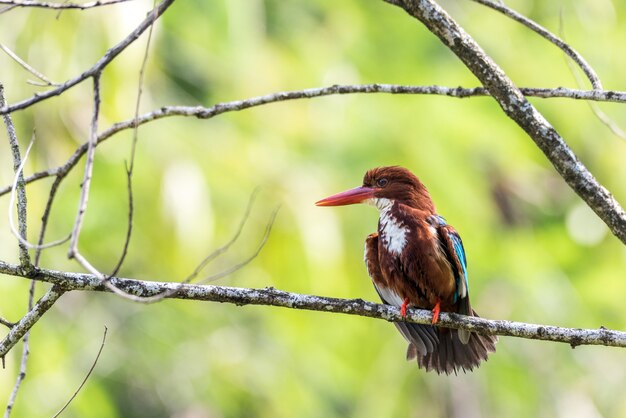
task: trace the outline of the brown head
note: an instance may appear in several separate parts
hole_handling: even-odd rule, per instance
[[[316,202],[317,206],[337,206],[368,202],[375,205],[383,199],[391,201],[397,201],[417,209],[435,213],[435,207],[426,188],[415,175],[405,168],[396,166],[374,168],[367,171],[363,180],[363,185],[328,197]]]

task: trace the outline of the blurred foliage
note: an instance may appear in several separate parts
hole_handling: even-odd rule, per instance
[[[250,265],[216,284],[250,287],[272,286],[295,292],[377,300],[362,262],[363,239],[376,227],[377,214],[369,207],[316,208],[314,200],[359,184],[366,168],[397,163],[415,171],[429,187],[440,212],[462,233],[468,254],[473,305],[485,317],[577,327],[626,329],[626,251],[560,178],[528,137],[488,98],[459,98],[376,95],[338,96],[273,104],[204,121],[181,117],[165,119],[140,127],[135,180],[136,223],[128,259],[120,274],[127,277],[174,281],[183,279],[207,253],[230,240],[255,186],[262,191],[239,242],[203,273],[208,276],[244,259],[256,248],[273,206],[282,205],[275,227],[262,253]],[[27,373],[12,417],[49,416],[61,407],[78,386],[96,356],[105,324],[110,333],[95,373],[64,415],[80,417],[442,417],[447,416],[626,417],[626,350],[602,347],[583,347],[501,338],[497,353],[475,373],[459,376],[428,375],[404,360],[405,342],[389,323],[362,318],[273,308],[173,301],[142,307],[107,294],[72,293],[64,296],[33,329]],[[146,72],[142,113],[166,105],[205,105],[279,91],[346,83],[396,83],[474,87],[478,82],[438,40],[400,9],[378,2],[314,0],[191,0],[176,2],[157,24]],[[135,1],[81,12],[19,8],[0,14],[1,42],[56,82],[66,80],[89,68],[110,47],[129,33],[151,8],[151,2]],[[596,68],[606,88],[624,90],[626,3],[615,0],[510,1],[506,3],[558,33],[562,17],[564,37]],[[441,3],[470,32],[519,86],[577,86],[562,53],[526,28],[473,2],[448,0]],[[123,131],[99,147],[81,249],[98,268],[109,272],[119,257],[126,227],[127,204],[124,165],[129,156],[132,133]],[[35,128],[38,138],[26,174],[62,164],[88,136],[92,85],[88,81],[66,93],[13,115],[24,147]],[[621,202],[626,203],[626,145],[599,122],[584,102],[563,99],[531,100],[565,138],[582,161]],[[145,35],[110,65],[102,80],[101,130],[133,115]],[[54,207],[48,237],[54,239],[68,234],[75,215],[83,162],[64,183]],[[0,54],[1,81],[11,104],[42,90],[25,82],[32,77],[5,54]],[[0,316],[16,321],[25,311],[28,282],[4,276],[0,282]],[[30,238],[36,240],[50,180],[28,186]],[[0,375],[0,399],[7,400],[19,369],[20,344],[10,354]],[[0,223],[0,260],[17,261],[17,245],[4,222]],[[63,247],[44,252],[43,267],[76,270]],[[6,145],[0,156],[1,185],[10,183],[12,166]],[[626,127],[626,111],[616,103],[599,105],[617,123]]]

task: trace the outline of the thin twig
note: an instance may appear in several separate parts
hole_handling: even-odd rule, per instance
[[[502,2],[496,3],[490,0],[471,0],[477,3],[481,4],[499,12],[512,19],[522,24],[535,32],[559,48],[577,64],[583,71],[591,83],[593,88],[597,90],[603,90],[602,84],[598,76],[594,70],[578,52],[567,43],[545,28],[537,23],[507,6]]]
[[[117,288],[111,281],[111,277],[107,277],[107,280],[102,282],[103,285],[115,293],[127,299],[144,304],[152,304],[175,296],[178,291],[185,285],[191,282],[199,273],[203,267],[225,251],[224,248],[228,248],[239,235],[240,231],[236,232],[234,239],[204,259],[191,275],[181,282],[179,282],[176,288],[152,295],[148,296],[138,296],[133,293]],[[254,253],[243,261],[234,265],[223,271],[205,278],[200,282],[214,281],[227,276],[239,270],[256,258],[268,240],[273,225],[279,208],[276,208],[271,214],[267,224],[262,238]],[[245,220],[239,225],[244,225]]]
[[[612,133],[621,139],[626,140],[626,133],[607,115],[600,108],[597,103],[591,102],[587,102],[592,112],[600,121],[603,124],[610,129]],[[566,60],[569,69],[576,81],[578,86],[582,86],[583,84],[582,78],[576,70],[570,60]],[[561,37],[565,38],[564,31],[563,13],[560,13],[559,20],[559,29]]]
[[[236,264],[223,271],[209,276],[200,281],[200,283],[205,283],[215,281],[222,278],[227,276],[243,268],[257,257],[265,245],[269,237],[274,223],[280,207],[276,207],[271,214],[268,222],[265,229],[264,234],[259,244],[254,252],[247,258],[239,263]],[[187,283],[192,279],[189,280],[182,283]]]
[[[519,125],[536,144],[564,180],[603,221],[617,238],[626,244],[626,212],[608,190],[602,186],[580,160],[575,155],[561,136],[525,97],[504,72],[482,49],[470,35],[466,32],[433,0],[385,0],[386,2],[399,6],[422,23],[450,49],[480,81],[498,103],[505,114]]]
[[[14,171],[17,175],[17,179],[15,187],[17,191],[17,207],[19,230],[19,234],[25,241],[27,237],[27,202],[24,177],[21,171],[22,161],[16,131],[10,114],[5,114],[3,117],[8,134],[9,142],[13,157],[13,161]],[[28,249],[22,242],[19,242],[19,257],[22,267],[26,270],[30,270],[32,265]],[[0,82],[0,107],[4,107],[6,103],[4,95],[4,87]]]
[[[127,180],[128,204],[128,213],[127,230],[121,255],[110,276],[115,276],[123,264],[127,255],[133,228],[134,209],[133,182],[132,183],[135,161],[136,148],[138,140],[138,125],[135,121],[133,128],[133,135],[129,163],[126,168]],[[139,111],[143,87],[144,77],[154,26],[154,21],[156,21],[156,14],[153,23],[149,29],[141,67],[139,74],[137,98],[135,104],[134,120],[136,121],[139,115]],[[156,4],[156,0],[154,0],[153,9]]]
[[[9,418],[16,400],[20,388],[22,383],[26,377],[27,365],[30,352],[29,349],[29,343],[30,331],[27,331],[24,335],[22,353],[20,364],[20,372],[19,372],[12,392],[6,407],[4,418]],[[28,307],[28,312],[30,312],[33,308],[36,281],[31,280],[29,288]]]
[[[15,324],[1,317],[0,318],[0,324],[5,326],[9,328],[12,328]]]
[[[0,43],[0,48],[15,61],[21,66],[36,77],[43,81],[45,86],[58,86],[59,84],[53,82],[40,72],[35,69],[22,59],[10,49],[4,45]],[[2,106],[3,107],[7,104],[3,103]]]
[[[81,193],[79,201],[77,214],[75,220],[70,242],[70,247],[68,254],[68,258],[76,258],[78,251],[78,244],[81,230],[87,208],[90,187],[92,178],[94,161],[97,141],[97,132],[100,104],[100,75],[98,72],[93,78],[93,84],[94,98],[93,96],[94,107],[92,113],[90,136],[88,143],[88,149],[83,178],[81,185]]]
[[[57,418],[69,405],[78,394],[85,384],[96,366],[104,347],[108,330],[105,325],[101,344],[95,359],[94,360],[91,367],[82,382],[77,389],[66,403],[52,418]]]
[[[55,243],[66,242],[71,239],[71,233],[67,235],[64,239],[54,241],[50,244],[43,244],[44,239],[48,224],[51,211],[52,205],[61,182],[64,176],[57,176],[54,181],[49,191],[45,209],[41,219],[41,227],[37,245],[35,248],[35,259],[34,263],[36,267],[39,265],[41,254],[43,249],[47,248],[47,246]]]
[[[26,369],[27,361],[29,354],[29,333],[27,332],[23,338],[23,346],[21,359],[20,364],[20,370],[18,374],[12,391],[7,404],[4,415],[4,418],[9,418],[14,406],[20,388],[22,383],[26,376]]]
[[[255,188],[251,194],[246,208],[235,233],[227,243],[212,252],[199,263],[194,270],[182,283],[191,283],[207,265],[218,257],[228,251],[231,246],[238,240],[248,219],[259,189]]]
[[[111,281],[115,286],[139,297],[148,297],[178,289],[171,297],[175,299],[219,302],[240,305],[261,305],[347,314],[381,319],[395,322],[404,321],[431,325],[432,312],[428,310],[408,309],[406,318],[402,317],[399,308],[393,306],[368,302],[361,299],[343,299],[292,293],[271,288],[255,289],[208,285],[186,284],[182,286],[175,282],[162,282],[138,280],[112,277]],[[439,317],[438,325],[452,328],[463,329],[484,334],[506,336],[566,343],[573,346],[586,345],[598,345],[620,347],[626,347],[626,332],[611,330],[602,327],[595,329],[568,328],[465,316],[456,314],[442,312]],[[56,271],[37,268],[33,277],[35,280],[52,283],[66,290],[99,291],[107,292],[111,291],[103,285],[99,277],[90,274]],[[0,261],[0,273],[16,276],[24,276],[18,266]],[[0,342],[0,355],[4,352]]]
[[[118,289],[105,279],[107,277],[97,270],[80,252],[78,246],[81,231],[88,203],[89,193],[93,172],[94,160],[97,142],[97,133],[100,105],[100,73],[96,73],[93,78],[94,88],[94,107],[92,113],[90,136],[88,143],[87,155],[84,172],[77,214],[71,236],[70,243],[70,247],[68,251],[68,258],[74,259],[84,268],[91,273],[99,277],[105,286],[118,295],[133,300],[137,298]]]
[[[42,2],[27,0],[0,0],[0,4],[8,5],[14,7],[27,7],[53,9],[76,9],[83,10],[91,8],[106,6],[127,2],[132,0],[100,0],[79,4],[81,3],[72,3],[66,2],[60,3],[46,2]]]
[[[41,101],[61,94],[67,90],[87,79],[93,77],[101,73],[106,66],[125,49],[135,41],[144,31],[150,27],[156,18],[160,17],[175,0],[163,0],[154,10],[150,12],[142,22],[138,25],[136,29],[120,42],[108,50],[92,67],[73,78],[64,82],[54,89],[49,90],[45,92],[37,93],[34,96],[11,105],[5,105],[0,108],[0,114],[6,114],[29,107]]]
[[[3,360],[6,355],[11,349],[30,329],[43,315],[61,296],[66,290],[59,286],[54,285],[44,295],[25,316],[21,318],[9,332],[5,338],[0,341],[0,359]],[[20,277],[27,277],[24,273],[20,273]]]
[[[8,216],[10,229],[14,236],[18,239],[19,243],[27,248],[39,251],[59,245],[69,240],[70,236],[47,244],[40,243],[38,244],[32,244],[26,239],[22,237],[16,228],[13,215],[13,207],[15,203],[15,198],[18,181],[22,175],[23,169],[35,140],[35,136],[34,133],[26,151],[23,159],[15,175],[11,193],[10,195]],[[38,256],[35,263],[37,265]]]
[[[7,12],[19,6],[15,5],[9,5],[2,8],[0,8],[0,14],[6,13]]]

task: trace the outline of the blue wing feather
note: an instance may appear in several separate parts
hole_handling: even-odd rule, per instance
[[[452,231],[449,235],[452,241],[456,257],[459,259],[462,269],[462,276],[463,281],[464,279],[466,292],[469,293],[469,287],[467,271],[467,264],[466,257],[464,249],[461,238],[456,231]],[[457,290],[461,283],[458,282],[461,278],[459,277],[457,279]]]
[[[455,304],[459,296],[460,297],[464,298],[468,296],[469,292],[469,287],[467,271],[467,263],[466,256],[461,238],[457,231],[452,226],[448,225],[445,219],[438,215],[435,217],[437,223],[441,228],[439,233],[445,234],[447,239],[452,243],[452,247],[453,252],[450,256],[454,257],[462,269],[455,278],[456,290],[454,297]]]

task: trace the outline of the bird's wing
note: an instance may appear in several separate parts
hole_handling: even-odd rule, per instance
[[[467,270],[467,262],[464,248],[459,234],[452,226],[447,224],[444,218],[440,216],[436,216],[438,224],[437,230],[440,242],[452,267],[455,279],[455,286],[454,302],[458,308],[457,312],[464,315],[473,316],[473,311],[470,304],[469,293],[469,288]],[[470,332],[465,330],[458,330],[458,336],[463,344],[467,344],[470,339]]]
[[[389,287],[385,286],[385,281],[380,266],[378,254],[378,233],[372,233],[366,239],[364,256],[367,269],[376,290],[383,303],[394,306],[399,307],[403,304],[403,298]],[[437,333],[433,326],[401,322],[393,323],[405,339],[410,344],[407,353],[407,359],[415,358],[418,353],[423,356],[434,351],[437,346],[439,341]]]
[[[452,226],[447,224],[444,218],[440,216],[436,216],[437,230],[440,242],[452,267],[455,278],[455,282],[456,288],[454,298],[455,303],[459,299],[466,299],[469,295],[469,288],[467,270],[467,264],[466,255],[460,235]]]

